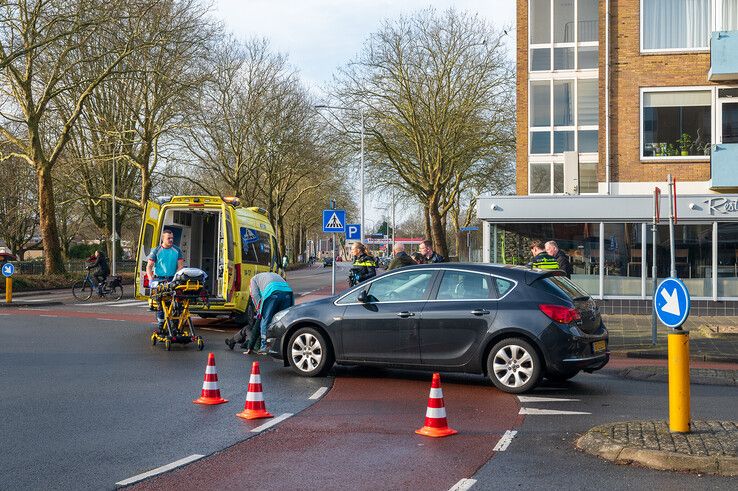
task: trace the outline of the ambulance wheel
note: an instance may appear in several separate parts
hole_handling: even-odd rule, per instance
[[[165,342],[165,347],[167,351],[171,351],[171,340],[167,339]]]
[[[201,351],[204,349],[204,341],[202,338],[198,338],[197,341],[197,348],[200,352]]]

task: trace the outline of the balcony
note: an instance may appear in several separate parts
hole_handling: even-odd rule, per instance
[[[738,188],[738,143],[730,143],[726,144],[717,144],[713,146],[713,150],[711,156],[711,176],[712,180],[711,189],[716,190],[725,190]]]
[[[718,31],[711,34],[710,52],[711,54],[711,67],[708,73],[708,81],[715,81],[738,80],[738,31]]]

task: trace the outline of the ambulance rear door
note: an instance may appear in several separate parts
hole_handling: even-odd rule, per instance
[[[224,203],[222,207],[221,231],[219,237],[221,247],[220,258],[218,266],[218,286],[220,295],[228,303],[233,301],[234,288],[240,285],[234,283],[236,276],[234,244],[233,220],[232,213],[233,207],[228,204]]]
[[[135,286],[135,298],[138,300],[148,300],[150,293],[148,286],[148,279],[146,275],[147,258],[151,250],[158,245],[158,236],[157,232],[158,228],[161,209],[160,205],[152,201],[148,201],[143,214],[137,253],[136,257],[138,266],[137,270]]]

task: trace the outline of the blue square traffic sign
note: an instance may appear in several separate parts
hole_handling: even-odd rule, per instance
[[[360,240],[361,236],[361,228],[360,224],[347,224],[346,227],[346,240]]]
[[[323,210],[323,232],[334,233],[343,233],[345,229],[345,210],[336,210],[331,209],[327,210]]]

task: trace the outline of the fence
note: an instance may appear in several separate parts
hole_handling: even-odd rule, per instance
[[[13,262],[16,274],[29,275],[40,275],[44,274],[44,261],[27,261]],[[79,273],[84,274],[89,263],[83,259],[69,260],[64,262],[64,267],[68,273]],[[118,260],[116,263],[116,273],[126,273],[135,271],[136,264],[136,260]]]

